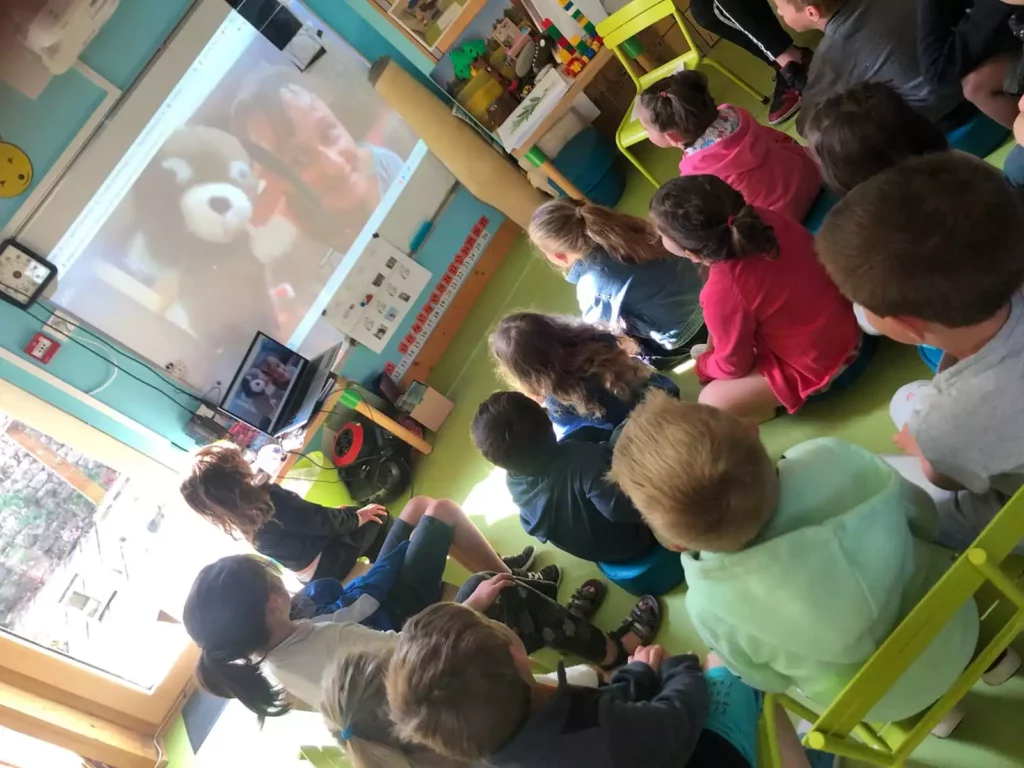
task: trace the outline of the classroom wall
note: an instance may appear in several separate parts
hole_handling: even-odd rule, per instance
[[[182,429],[197,401],[174,391],[172,384],[122,350],[117,362],[165,394],[161,395],[123,373],[95,397],[161,436],[163,440],[145,437],[8,362],[0,362],[0,376],[151,456],[161,456],[172,443],[186,448],[192,445]],[[25,149],[33,162],[36,183],[43,178],[106,96],[106,91],[74,69],[53,79],[39,99],[31,100],[0,81],[0,135]],[[122,0],[113,17],[83,54],[82,61],[119,90],[128,88],[192,4],[192,0]],[[112,367],[103,357],[69,341],[45,370],[85,393],[105,383]],[[29,361],[22,350],[43,323],[12,306],[0,302],[0,346]],[[0,226],[6,225],[20,205],[26,196],[0,201]],[[45,320],[49,310],[39,304],[31,311]],[[167,397],[173,397],[185,407],[174,406]]]
[[[170,449],[187,450],[194,445],[183,429],[199,401],[176,390],[177,386],[123,348],[117,354],[117,363],[147,383],[137,382],[124,372],[94,397],[157,434],[158,438],[144,436],[9,363],[0,360],[0,376],[151,456],[160,456]],[[39,99],[31,101],[0,80],[0,136],[24,148],[33,160],[36,181],[46,174],[105,97],[105,90],[74,70],[54,79]],[[121,91],[130,86],[192,4],[192,0],[122,0],[113,17],[83,54],[82,61]],[[308,0],[308,6],[370,61],[388,54],[427,84],[432,61],[394,29],[363,0]],[[468,233],[483,214],[489,218],[489,230],[497,229],[504,217],[460,188],[444,211],[435,229],[415,257],[431,270],[443,272]],[[106,353],[70,341],[44,370],[83,392],[90,392],[105,383],[111,370]],[[0,346],[28,361],[23,349],[35,332],[45,329],[40,321],[11,306],[0,302]],[[408,328],[403,328],[382,357],[362,347],[355,352],[345,371],[357,379],[372,379],[388,359],[398,358],[397,345]],[[0,201],[0,228],[11,219],[24,197]],[[41,304],[31,311],[44,320],[50,313]]]

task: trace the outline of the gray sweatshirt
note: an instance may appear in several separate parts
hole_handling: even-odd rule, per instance
[[[826,98],[860,82],[884,82],[896,89],[911,107],[935,122],[948,114],[964,100],[958,80],[937,86],[926,78],[918,54],[917,24],[915,0],[845,0],[828,21],[823,38],[814,54],[803,96],[803,107],[798,117],[797,127],[800,132],[815,106]]]

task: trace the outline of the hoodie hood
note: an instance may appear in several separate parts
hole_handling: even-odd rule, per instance
[[[814,700],[829,703],[948,566],[950,554],[913,534],[927,537],[934,524],[934,507],[924,492],[903,479],[885,462],[865,450],[838,440],[827,438],[806,442],[788,451],[779,464],[780,500],[776,513],[753,544],[741,552],[684,554],[683,562],[690,590],[687,600],[695,624],[708,644],[717,649],[742,636],[743,654],[772,670],[774,690],[795,684]],[[956,642],[956,667],[968,642],[964,666],[974,648],[968,625]],[[944,688],[931,697],[930,691],[906,704],[914,714],[919,697],[922,708],[943,692]],[[973,631],[976,640],[977,614],[975,609]]]

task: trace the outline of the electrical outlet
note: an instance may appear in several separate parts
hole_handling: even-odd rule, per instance
[[[59,342],[65,342],[72,334],[77,324],[70,316],[61,310],[56,310],[47,322],[46,330],[47,334]]]
[[[187,367],[183,361],[173,361],[165,364],[165,371],[175,378],[184,381],[188,371]]]

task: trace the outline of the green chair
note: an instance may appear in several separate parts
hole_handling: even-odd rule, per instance
[[[611,47],[633,81],[639,94],[649,86],[684,69],[695,69],[702,64],[714,67],[764,104],[768,104],[768,98],[716,60],[704,54],[695,42],[693,36],[673,0],[635,0],[596,25],[605,45]],[[633,38],[641,31],[670,16],[674,18],[688,45],[689,51],[646,73],[636,64]],[[635,116],[636,97],[634,98],[616,133],[616,143],[623,154],[656,188],[660,184],[648,170],[644,168],[628,148],[646,139],[646,132]]]
[[[781,768],[774,728],[774,701],[814,725],[803,741],[805,746],[886,768],[900,767],[953,706],[958,703],[1024,628],[1024,591],[1019,583],[1024,572],[1024,558],[1009,555],[1024,537],[1024,490],[1018,492],[878,649],[836,699],[820,716],[787,695],[767,696],[761,726],[761,768]],[[981,619],[978,652],[948,692],[923,713],[905,721],[870,725],[862,721],[866,715],[970,598],[976,601]]]

